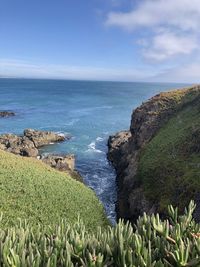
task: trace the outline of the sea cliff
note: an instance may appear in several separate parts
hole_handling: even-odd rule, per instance
[[[131,119],[130,131],[121,132],[109,138],[108,143],[109,150],[108,157],[115,167],[117,175],[118,197],[116,210],[118,218],[134,221],[144,212],[150,213],[155,212],[159,212],[164,215],[164,210],[169,203],[177,205],[182,209],[187,202],[192,198],[197,202],[197,210],[195,215],[198,220],[200,219],[200,148],[200,118],[199,114],[200,110],[200,85],[192,87],[158,94],[133,111]]]

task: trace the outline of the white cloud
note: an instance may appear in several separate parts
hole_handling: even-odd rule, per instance
[[[188,55],[193,53],[198,47],[198,43],[200,39],[200,0],[141,0],[135,8],[129,12],[110,12],[107,17],[106,25],[111,26],[116,26],[121,27],[130,31],[141,29],[140,34],[141,35],[143,31],[147,31],[151,34],[139,41],[145,56],[151,59],[161,61],[179,55]]]
[[[169,32],[163,32],[163,33],[156,35],[152,38],[152,42],[149,48],[149,45],[143,52],[144,56],[148,59],[159,61],[165,60],[178,55],[190,55],[194,50],[199,48],[198,39],[194,36],[177,35],[173,33]],[[146,44],[144,44],[145,48]]]
[[[146,27],[159,26],[164,25],[175,26],[184,30],[199,30],[200,20],[200,1],[198,0],[143,0],[135,9],[129,12],[123,13],[117,12],[119,13],[112,12],[108,14],[107,23],[109,25],[115,25],[127,28],[128,29],[133,29],[139,27]]]

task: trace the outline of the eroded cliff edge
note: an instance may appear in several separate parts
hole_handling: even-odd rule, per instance
[[[118,218],[122,218],[133,221],[144,212],[150,213],[159,211],[161,214],[166,206],[170,203],[177,205],[181,208],[192,198],[197,202],[197,210],[196,217],[200,220],[200,115],[200,84],[192,87],[158,94],[133,111],[129,131],[121,132],[109,138],[108,143],[109,150],[108,157],[115,167],[117,174],[118,197],[116,210]]]

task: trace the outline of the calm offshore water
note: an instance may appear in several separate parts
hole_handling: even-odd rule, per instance
[[[32,128],[42,130],[49,130],[72,135],[71,139],[63,143],[51,145],[42,150],[43,152],[50,153],[72,153],[76,155],[76,166],[78,170],[84,178],[85,183],[90,187],[94,189],[97,195],[103,203],[109,218],[113,221],[115,220],[115,204],[116,198],[115,173],[112,167],[108,162],[106,157],[108,136],[118,131],[129,128],[132,110],[139,105],[145,100],[157,93],[169,89],[186,86],[183,84],[135,83],[113,82],[69,81],[50,80],[0,79],[0,110],[11,110],[17,113],[17,117],[6,118],[0,119],[0,133],[12,133],[21,134],[25,128]]]

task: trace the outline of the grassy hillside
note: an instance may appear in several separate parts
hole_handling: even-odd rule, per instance
[[[65,218],[68,222],[73,223],[76,221],[79,214],[82,219],[88,228],[93,229],[99,226],[104,226],[107,222],[104,213],[102,205],[100,204],[93,191],[82,184],[74,180],[63,173],[57,171],[34,159],[20,157],[0,150],[0,212],[3,212],[3,221],[4,225],[14,223],[18,217],[28,219],[33,223],[39,222],[43,224],[56,224],[60,217]]]
[[[190,104],[174,115],[168,122],[148,144],[146,145],[141,154],[138,171],[137,179],[141,182],[148,200],[149,199],[155,203],[160,203],[159,209],[161,213],[168,203],[178,204],[182,209],[191,198],[196,200],[197,194],[200,190],[200,108],[200,104],[198,100],[196,103]]]

